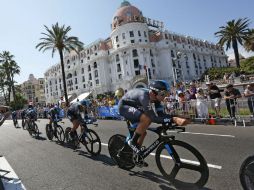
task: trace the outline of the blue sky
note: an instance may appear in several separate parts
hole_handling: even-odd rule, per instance
[[[43,77],[47,68],[60,61],[57,53],[52,59],[51,52],[42,53],[35,49],[40,37],[42,37],[41,32],[44,32],[44,25],[50,26],[58,22],[72,27],[72,29],[69,35],[76,36],[85,44],[91,43],[99,38],[105,39],[110,36],[111,29],[110,28],[111,21],[122,0],[94,0],[90,1],[86,0],[0,0],[1,9],[0,12],[1,23],[0,32],[0,52],[5,50],[11,52],[15,57],[15,59],[21,68],[21,74],[14,79],[19,83],[21,83],[28,79],[29,74],[33,73],[36,78]],[[250,28],[254,28],[254,14],[253,10],[254,4],[254,0],[158,0],[130,0],[129,2],[141,10],[144,16],[164,22],[165,28],[171,31],[217,43],[217,40],[213,33],[218,31],[220,26],[224,25],[229,20],[247,17],[251,20]],[[240,52],[246,56],[251,55],[244,52],[240,47]],[[226,52],[231,58],[233,50]]]

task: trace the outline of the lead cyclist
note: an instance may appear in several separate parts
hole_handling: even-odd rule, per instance
[[[134,152],[138,154],[141,150],[142,144],[146,135],[146,131],[152,122],[157,123],[168,123],[173,122],[180,126],[188,124],[189,120],[185,118],[166,114],[162,111],[163,109],[161,104],[165,97],[169,94],[170,88],[169,84],[163,80],[156,80],[151,82],[148,89],[143,89],[139,88],[133,89],[127,92],[122,98],[119,102],[119,111],[120,115],[133,124],[138,123],[137,127],[131,139],[128,140],[128,144]],[[147,162],[145,166],[148,166]]]

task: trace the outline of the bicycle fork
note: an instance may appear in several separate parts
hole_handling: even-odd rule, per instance
[[[177,166],[180,166],[180,159],[178,155],[172,145],[168,144],[166,144],[164,145],[167,151]]]

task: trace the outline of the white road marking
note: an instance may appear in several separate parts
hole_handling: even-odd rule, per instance
[[[200,162],[184,159],[180,159],[184,162],[198,165],[199,163]],[[222,166],[211,164],[208,163],[208,167],[216,169],[220,169],[221,171],[222,167]],[[162,155],[161,156],[161,157],[169,159],[172,159],[170,156]],[[101,143],[101,145],[106,146],[107,146],[109,145],[105,143]],[[155,153],[150,153],[150,155],[155,156]]]
[[[204,133],[200,133],[188,132],[181,132],[181,134],[184,133],[183,134],[187,133],[185,134],[191,134],[202,135],[211,136],[215,136],[226,137],[235,138],[235,136],[231,135],[226,135],[216,134]],[[170,133],[178,133],[175,131],[170,131]]]
[[[10,179],[9,181],[4,179],[2,179],[2,181],[6,190],[10,189],[21,190],[26,190],[25,186],[24,186],[19,178],[12,168],[8,162],[4,157],[0,157],[0,175]]]

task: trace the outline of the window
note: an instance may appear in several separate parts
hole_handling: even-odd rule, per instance
[[[118,40],[118,36],[116,36],[116,42],[120,41]]]
[[[92,80],[92,76],[90,72],[89,75],[89,80]]]
[[[135,40],[131,40],[131,43],[135,43]]]
[[[136,70],[135,73],[135,75],[140,75],[140,70]]]
[[[75,80],[75,84],[79,83],[78,82],[76,77]]]
[[[82,76],[82,82],[85,82],[85,76]]]
[[[124,41],[125,37],[125,33],[122,33],[122,38]]]
[[[95,70],[94,73],[95,77],[98,77],[98,70]]]
[[[91,67],[92,66],[88,65],[88,71],[91,71]]]
[[[141,32],[139,30],[138,32],[138,36],[141,36]]]
[[[81,73],[84,74],[84,69],[83,67]]]
[[[145,31],[144,32],[144,37],[147,37],[147,35]]]
[[[136,49],[135,49],[133,50],[132,51],[133,57],[137,57],[138,55],[138,53]]]
[[[121,68],[120,64],[117,64],[117,72],[121,72]]]
[[[98,63],[94,62],[94,68],[97,68],[97,64]]]
[[[83,59],[81,59],[81,63],[83,63]]]
[[[97,86],[99,83],[99,79],[95,79],[97,80],[95,81]]]
[[[121,81],[122,77],[122,74],[119,74],[118,76],[118,80],[119,78]]]
[[[129,32],[130,36],[130,37],[134,37],[134,32],[132,31]]]
[[[78,86],[76,86],[76,89],[78,89]]]
[[[117,54],[116,57],[116,62],[120,61],[119,56],[119,54]]]
[[[83,88],[86,88],[86,84],[83,84]]]
[[[139,61],[140,60],[136,59],[134,61],[134,68],[139,68]]]
[[[150,50],[150,56],[153,57],[153,53],[151,49]]]
[[[142,42],[141,38],[140,40],[139,38],[139,42]]]
[[[77,72],[75,70],[74,75],[75,76],[77,76]]]

